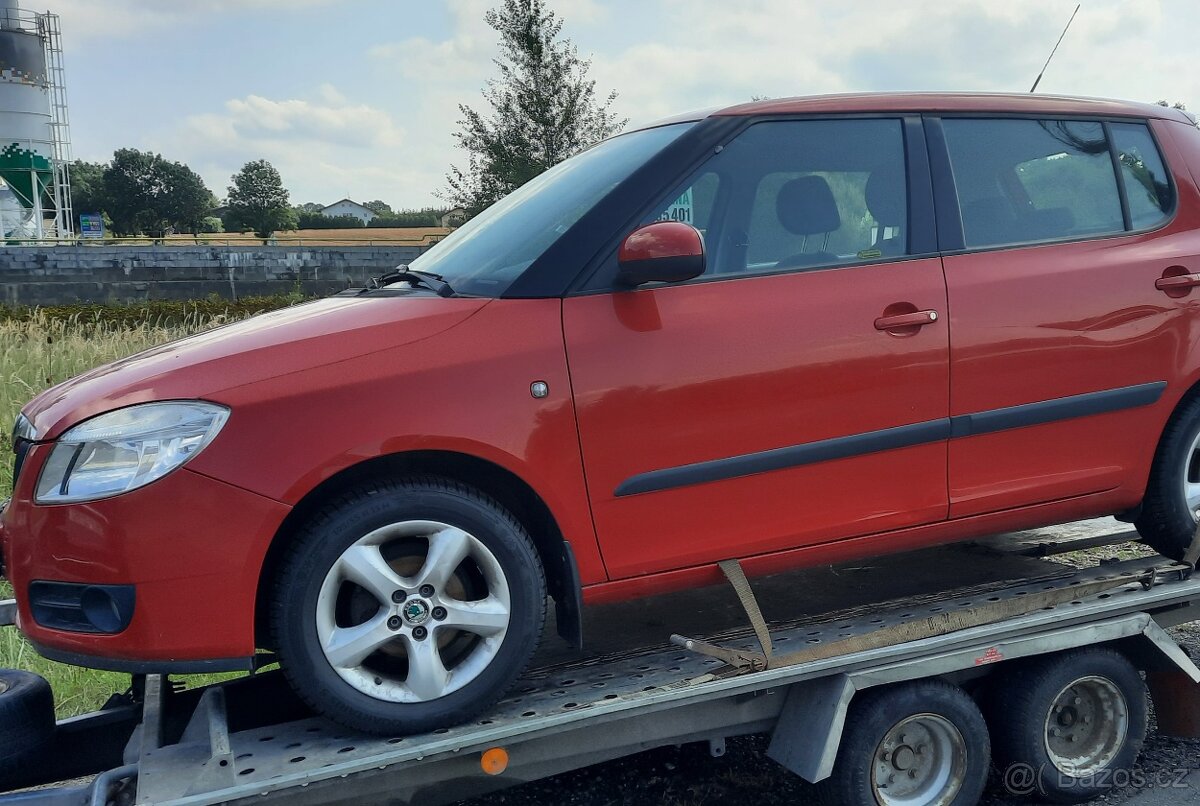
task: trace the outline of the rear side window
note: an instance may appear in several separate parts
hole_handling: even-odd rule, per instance
[[[966,247],[975,248],[1078,238],[1122,232],[1126,229],[1113,163],[1103,125],[1097,122],[1050,120],[989,119],[945,119],[943,128],[958,193]]]
[[[1169,216],[1174,204],[1173,189],[1163,162],[1153,138],[1144,124],[1113,123],[1109,127],[1120,166],[1121,176],[1129,206],[1132,229],[1139,230],[1152,228],[1164,222]]]

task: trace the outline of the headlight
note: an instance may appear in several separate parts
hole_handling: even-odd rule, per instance
[[[30,420],[23,414],[19,414],[14,425],[12,433],[12,444],[15,446],[17,442],[22,440],[32,442],[37,440],[37,434]]]
[[[97,416],[70,429],[59,438],[43,468],[37,486],[35,501],[41,505],[85,501],[108,497],[139,488],[156,480],[182,465],[202,450],[218,433],[228,418],[229,412],[225,407],[200,401],[179,401],[136,405]]]

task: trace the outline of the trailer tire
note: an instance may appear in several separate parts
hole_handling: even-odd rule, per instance
[[[52,691],[47,681],[38,675],[16,670],[0,669],[0,782],[11,780],[37,758],[48,746],[54,737],[56,726]]]
[[[1200,482],[1200,396],[1195,396],[1181,404],[1170,419],[1160,439],[1152,463],[1145,494],[1134,525],[1145,542],[1162,555],[1176,561],[1182,560],[1197,529],[1196,513],[1189,504],[1187,488]]]
[[[447,727],[470,719],[500,699],[529,662],[541,638],[546,610],[546,585],[538,554],[525,528],[495,500],[457,481],[429,475],[376,481],[340,496],[311,518],[290,545],[277,581],[270,617],[283,672],[299,696],[318,712],[349,727],[371,733],[398,736]]]
[[[940,680],[924,680],[872,689],[854,698],[850,706],[832,775],[815,786],[819,801],[827,806],[857,806],[861,804],[926,803],[942,806],[975,806],[986,786],[990,760],[990,743],[986,722],[972,698],[958,687]]]
[[[1010,670],[1000,670],[999,681],[990,692],[990,719],[997,771],[1007,790],[1018,795],[1037,795],[1060,804],[1092,800],[1115,786],[1114,772],[1131,770],[1146,737],[1148,704],[1145,686],[1136,668],[1120,653],[1103,647],[1065,652],[1017,664]]]

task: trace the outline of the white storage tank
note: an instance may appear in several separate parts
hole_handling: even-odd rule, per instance
[[[61,72],[61,63],[51,64],[59,54],[57,16],[21,10],[18,0],[0,0],[0,176],[27,213],[24,225],[13,229],[9,215],[0,215],[0,226],[5,237],[43,237],[48,219],[54,219],[55,237],[64,237],[73,231],[65,182],[65,96],[56,91],[54,68]]]

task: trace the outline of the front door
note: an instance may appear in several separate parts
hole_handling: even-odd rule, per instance
[[[690,282],[629,290],[595,289],[564,301],[564,328],[590,498],[609,576],[622,578],[736,557],[744,557],[941,520],[947,515],[948,337],[944,280],[940,260],[929,253],[926,215],[913,222],[912,204],[928,198],[928,176],[905,177],[906,133],[914,130],[901,119],[771,120],[750,125],[653,207],[645,219],[671,218],[691,222],[704,234],[708,263],[705,275]]]

